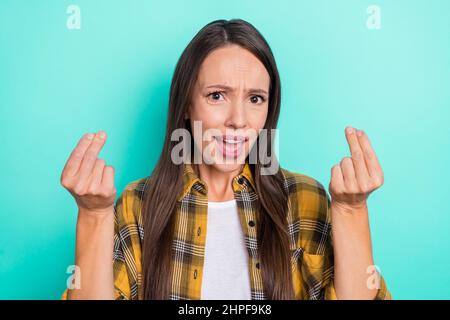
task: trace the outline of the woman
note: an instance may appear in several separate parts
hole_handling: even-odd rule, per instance
[[[114,169],[96,157],[106,141],[105,131],[85,135],[71,154],[61,176],[61,183],[74,197],[79,207],[76,244],[76,264],[81,272],[75,276],[80,286],[66,290],[63,298],[76,299],[384,299],[391,297],[382,278],[375,269],[372,253],[367,204],[368,195],[383,184],[383,173],[367,136],[363,131],[348,127],[345,133],[352,154],[332,168],[330,186],[331,202],[323,185],[311,177],[279,167],[271,147],[280,109],[280,79],[271,49],[263,37],[251,24],[239,19],[228,20],[220,20],[209,23],[191,41],[179,59],[171,85],[167,128],[162,154],[151,175],[128,184],[115,204]]]

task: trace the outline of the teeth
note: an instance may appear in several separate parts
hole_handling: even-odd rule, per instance
[[[224,140],[226,143],[235,144],[241,143],[241,141],[235,140],[230,140],[224,139]]]

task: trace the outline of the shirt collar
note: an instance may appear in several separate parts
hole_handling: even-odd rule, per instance
[[[201,192],[206,196],[208,188],[204,181],[200,179],[194,169],[193,165],[189,163],[185,163],[183,171],[183,188],[182,192],[178,195],[178,201],[181,201],[192,188],[195,188]],[[244,178],[250,185],[254,190],[256,190],[252,172],[251,168],[248,161],[246,161],[239,175],[234,178],[234,180],[239,181],[240,178]]]

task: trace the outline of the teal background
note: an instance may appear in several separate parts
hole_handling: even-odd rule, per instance
[[[60,184],[60,174],[69,154],[83,133],[104,129],[110,136],[100,156],[116,168],[116,186],[119,192],[128,182],[148,175],[156,162],[163,141],[170,82],[176,62],[184,48],[201,27],[215,19],[242,18],[254,24],[268,40],[276,57],[282,80],[282,111],[279,124],[280,160],[283,167],[312,176],[328,187],[331,167],[349,154],[343,128],[349,124],[368,132],[385,174],[385,184],[369,198],[372,233],[375,258],[394,297],[398,299],[450,299],[450,224],[449,183],[450,55],[450,1],[364,1],[248,1],[148,1],[76,0],[72,1],[0,0],[0,112],[1,124],[0,193],[0,299],[58,299],[65,288],[67,267],[74,262],[76,206],[70,195]],[[81,7],[81,30],[68,30],[66,8],[70,3]],[[371,3],[381,7],[381,30],[368,30],[366,9]]]

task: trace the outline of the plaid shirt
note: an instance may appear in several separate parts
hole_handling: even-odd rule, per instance
[[[333,279],[333,253],[331,227],[330,199],[321,183],[308,176],[280,168],[284,177],[284,187],[289,193],[287,222],[290,239],[292,277],[295,299],[337,299]],[[169,299],[200,299],[207,227],[207,186],[195,173],[191,165],[187,163],[184,167],[183,184],[183,192],[178,195],[175,230],[173,242],[172,285]],[[141,262],[144,233],[141,209],[143,192],[149,177],[145,177],[129,183],[115,203],[114,268],[115,299],[143,299],[142,266]],[[251,300],[260,300],[267,299],[263,287],[262,275],[258,257],[256,201],[257,195],[249,164],[246,162],[240,174],[233,179],[232,186],[237,204],[239,218],[244,231],[245,243],[248,255],[251,295]],[[391,295],[387,289],[384,279],[381,277],[381,284],[375,299],[391,299]],[[62,295],[66,299],[67,290]]]

